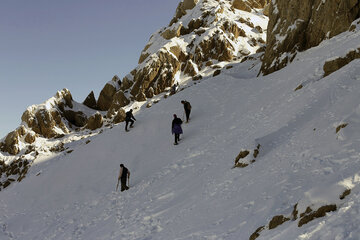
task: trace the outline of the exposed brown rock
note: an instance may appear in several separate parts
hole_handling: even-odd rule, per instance
[[[185,66],[184,73],[190,76],[194,76],[198,73],[197,72],[193,63],[190,59],[189,62],[188,60]]]
[[[179,37],[180,35],[180,31],[182,27],[181,23],[180,25],[176,26],[176,28],[170,29],[170,28],[165,30],[162,34],[161,32],[161,36],[167,40],[169,40],[175,37]]]
[[[16,130],[9,133],[8,134],[5,139],[3,146],[3,150],[8,153],[14,155],[18,154],[20,150],[18,146],[19,138],[19,134]]]
[[[235,164],[236,164],[240,161],[238,160],[245,158],[250,152],[247,150],[243,150],[245,151],[240,151],[240,152],[236,158],[235,160]]]
[[[129,77],[124,77],[122,83],[121,88],[119,88],[123,91],[127,90],[128,89],[133,85],[133,81],[128,78]]]
[[[102,111],[106,111],[110,108],[113,98],[113,97],[116,92],[116,88],[113,84],[109,83],[107,83],[104,87],[100,93],[97,104],[98,109]]]
[[[279,216],[274,216],[270,222],[269,223],[269,229],[273,229],[287,221],[291,220],[290,219],[285,217],[282,215],[277,215]]]
[[[351,189],[346,189],[340,196],[339,198],[342,200],[346,198],[345,197],[349,195],[351,193]]]
[[[113,121],[115,124],[118,123],[125,121],[126,113],[124,109],[122,108],[121,107],[118,111],[117,115],[115,116]]]
[[[25,137],[25,142],[30,143],[28,144],[33,144],[31,143],[35,142],[36,138],[36,135],[31,133],[28,133]]]
[[[176,10],[176,13],[174,17],[171,21],[169,25],[170,27],[173,23],[177,22],[177,20],[186,14],[186,10],[193,9],[195,7],[199,0],[185,0],[180,2]]]
[[[299,219],[298,227],[300,227],[305,224],[317,218],[324,217],[328,211],[329,212],[335,211],[337,210],[337,206],[334,204],[332,205],[326,205],[321,207],[316,211],[312,211],[308,213],[302,214],[302,216],[300,220]]]
[[[141,101],[146,101],[146,96],[143,92],[139,92],[137,96],[135,97],[136,101],[143,102]]]
[[[73,104],[72,103],[73,99],[71,94],[69,90],[65,88],[63,90],[59,91],[56,94],[56,96],[61,102],[62,98],[64,100],[66,105],[71,108],[73,108]]]
[[[180,68],[180,63],[177,58],[177,57],[167,51],[163,50],[158,52],[156,58],[150,59],[151,63],[147,66],[136,72],[134,79],[135,82],[132,88],[131,93],[135,98],[144,100],[143,95],[151,86],[154,90],[154,94],[158,94],[164,91],[166,87],[170,87],[173,85],[174,81],[173,77]],[[144,93],[140,95],[139,93]]]
[[[113,100],[109,109],[107,113],[107,117],[112,117],[120,108],[125,106],[129,104],[130,102],[130,100],[126,98],[126,97],[123,91],[120,90],[113,96]]]
[[[39,132],[37,132],[33,129],[36,133],[40,134],[47,138],[51,138],[56,136],[57,134],[54,128],[56,125],[56,123],[53,118],[50,112],[46,109],[41,109],[35,113],[36,120],[38,124],[39,130]]]
[[[294,91],[295,91],[299,90],[303,88],[303,85],[301,83],[300,85],[296,87]]]
[[[89,108],[96,109],[97,105],[94,93],[95,92],[91,91],[84,101],[83,104],[89,107]]]
[[[262,226],[258,228],[249,238],[249,240],[254,240],[260,236],[260,232],[264,230],[265,228],[265,226]]]
[[[103,119],[102,115],[98,112],[94,115],[90,117],[89,117],[86,127],[87,129],[94,130],[99,128],[103,126]]]
[[[213,73],[213,77],[214,77],[220,74],[221,72],[221,70],[217,69],[219,70],[217,70]]]
[[[145,91],[146,98],[152,98],[155,94],[154,95],[154,90],[151,86],[149,89],[147,89],[146,93]]]
[[[360,58],[360,48],[356,49],[358,50],[349,51],[351,52],[347,53],[345,57],[339,57],[333,60],[326,61],[323,67],[324,73],[324,77],[329,75],[334,72],[338,70],[352,61],[356,59]]]
[[[268,1],[262,0],[233,0],[232,6],[236,9],[245,11],[250,12],[251,12],[253,8],[263,8]]]
[[[337,134],[341,129],[346,127],[348,124],[346,123],[342,123],[344,124],[339,124],[341,125],[337,126],[336,131]]]
[[[298,217],[298,212],[297,208],[298,202],[296,205],[295,203],[291,216],[292,214],[292,219],[293,221],[297,219]]]
[[[348,29],[352,22],[360,16],[359,9],[360,3],[356,0],[330,1],[314,0],[293,1],[283,0],[277,0],[274,6],[274,1],[270,6],[269,22],[267,32],[267,46],[261,71],[265,75],[278,70],[286,66],[288,62],[293,60],[297,51],[302,51],[312,47],[316,46],[327,37],[332,37]],[[290,57],[280,58],[284,53],[290,53]],[[279,37],[284,39],[278,42]]]

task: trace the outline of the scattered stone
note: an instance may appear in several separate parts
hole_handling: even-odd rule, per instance
[[[321,207],[316,211],[306,212],[303,214],[301,214],[301,217],[298,224],[298,227],[300,227],[304,225],[317,218],[324,217],[328,211],[329,212],[335,211],[337,210],[337,206],[334,204],[332,205],[326,205]]]
[[[219,70],[217,70],[213,73],[213,77],[214,77],[220,74],[221,72],[221,70],[217,69]]]
[[[250,236],[249,240],[254,240],[260,236],[260,232],[264,230],[265,228],[265,226],[262,226],[260,227]]]
[[[279,216],[274,216],[270,222],[269,223],[269,228],[270,230],[275,228],[284,223],[285,222],[289,221],[290,219],[291,218],[287,218],[282,215],[277,215]]]
[[[337,134],[341,129],[346,127],[348,124],[346,123],[344,123],[342,124],[338,126],[337,125],[336,132]]]
[[[342,200],[346,198],[345,197],[349,195],[351,193],[351,189],[346,189],[340,196],[339,198]]]
[[[294,91],[295,91],[299,90],[303,88],[303,85],[301,84],[297,87],[296,87]]]

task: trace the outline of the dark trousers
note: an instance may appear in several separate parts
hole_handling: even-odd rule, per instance
[[[126,184],[127,179],[125,178],[121,178],[121,191],[128,190],[129,188]]]
[[[176,134],[175,132],[174,136],[175,134],[175,143],[179,143],[178,142],[180,139],[180,134]]]
[[[189,118],[191,110],[185,110],[186,118],[186,122],[190,121],[189,120]]]
[[[131,123],[130,126],[131,128],[133,126],[134,122],[131,118],[130,120],[126,120],[125,130],[127,130],[128,126],[129,121]]]

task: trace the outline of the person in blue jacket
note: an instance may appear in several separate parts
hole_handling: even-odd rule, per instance
[[[184,122],[179,118],[178,118],[176,114],[173,114],[174,118],[172,122],[172,134],[176,135],[175,136],[175,140],[174,145],[177,145],[179,140],[180,140],[180,134],[184,133],[183,132],[181,125]]]

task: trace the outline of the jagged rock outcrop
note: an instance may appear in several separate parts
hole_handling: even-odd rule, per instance
[[[91,91],[84,101],[83,103],[84,105],[89,107],[90,108],[95,109],[97,108],[97,104],[94,93],[95,92]]]
[[[19,137],[24,136],[25,134],[25,128],[22,126],[17,129],[11,132],[7,135],[3,144],[1,148],[2,148],[1,151],[7,152],[10,154],[14,155],[18,154],[20,150],[18,145],[19,141]]]
[[[110,118],[122,107],[123,107],[129,104],[130,102],[131,101],[127,98],[122,90],[120,90],[114,94],[113,99],[113,100],[107,113],[107,117]]]
[[[101,91],[97,102],[97,108],[102,111],[106,111],[110,108],[113,98],[113,97],[118,90],[119,90],[121,85],[121,81],[118,76],[115,75],[112,80],[107,83]]]
[[[255,8],[264,8],[265,6],[269,1],[270,0],[233,0],[232,6],[237,9],[245,11],[250,12]]]
[[[126,113],[124,109],[122,108],[120,108],[117,113],[113,120],[113,121],[115,124],[125,121]]]
[[[356,19],[360,17],[360,2],[357,0],[329,1],[317,0],[291,1],[283,0],[272,1],[269,12],[269,18],[266,53],[265,51],[261,73],[268,74],[283,68],[289,62],[293,60],[297,51],[302,51],[317,45],[326,38],[330,38],[348,29],[351,23]]]
[[[255,52],[265,45],[267,18],[256,13],[250,20],[249,15],[233,7],[233,2],[230,0],[209,0],[205,1],[191,0],[186,0],[179,3],[176,13],[169,26],[161,29],[152,36],[140,55],[138,67],[124,78],[120,89],[124,91],[129,90],[131,95],[128,99],[139,101],[144,101],[151,96],[156,95],[165,91],[175,83],[175,76],[180,72],[191,77],[198,75],[200,71],[209,66],[205,63],[229,62],[238,59]],[[265,0],[242,1],[252,8],[256,7],[261,8],[269,1]],[[108,100],[116,93],[115,88],[111,88],[108,95]],[[100,108],[100,98],[98,102],[98,107]],[[108,103],[107,107],[111,107]],[[109,109],[105,107],[101,109]],[[251,23],[253,20],[255,24]]]
[[[103,119],[102,115],[98,112],[97,113],[89,118],[86,126],[87,129],[94,130],[99,128],[103,126]]]
[[[174,18],[171,20],[170,25],[171,25],[177,21],[179,19],[186,14],[186,10],[193,9],[199,1],[200,0],[184,0],[180,2],[176,10],[176,12]]]
[[[66,110],[66,108],[73,108],[72,97],[70,91],[66,89],[61,90],[54,97],[48,100],[45,104],[41,105],[35,105],[31,106],[23,113],[22,117],[22,121],[34,132],[47,138],[51,138],[63,133],[68,133],[69,130],[62,120],[62,114],[69,116],[71,115],[66,113],[70,110]],[[64,131],[60,134],[55,127]],[[52,108],[48,109],[50,105]]]

